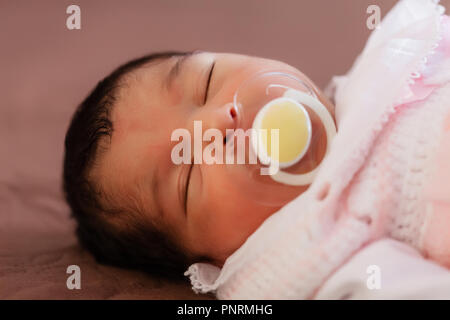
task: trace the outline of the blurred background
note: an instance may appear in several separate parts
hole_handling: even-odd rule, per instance
[[[333,75],[345,73],[361,50],[371,31],[366,27],[367,7],[372,4],[380,5],[382,17],[395,4],[395,0],[139,0],[13,1],[0,0],[0,227],[0,298],[198,298],[191,291],[188,283],[170,283],[138,273],[97,265],[91,256],[78,247],[73,231],[73,224],[61,195],[61,175],[64,134],[74,109],[95,85],[116,66],[138,56],[161,50],[200,50],[247,54],[280,60],[295,66],[323,88]],[[66,267],[72,264],[80,265],[82,272],[82,290],[71,291],[66,288]],[[67,30],[66,25],[66,7],[76,3],[81,9],[81,30]]]

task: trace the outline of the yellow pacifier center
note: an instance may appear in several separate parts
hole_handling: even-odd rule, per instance
[[[268,138],[260,140],[260,145],[261,151],[267,155],[272,160],[279,162],[280,166],[285,167],[292,165],[301,159],[308,149],[311,138],[311,122],[306,110],[301,104],[290,98],[278,98],[270,102],[260,110],[258,117],[257,126],[261,129],[266,130]],[[272,157],[272,144],[277,142],[272,140],[272,136],[271,131],[275,129],[279,130],[278,160],[276,154]]]

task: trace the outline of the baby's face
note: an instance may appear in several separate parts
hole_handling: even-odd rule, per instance
[[[242,55],[202,52],[186,57],[176,57],[151,63],[137,72],[123,89],[111,115],[114,129],[108,150],[99,160],[99,164],[93,171],[93,175],[108,195],[108,199],[122,206],[126,205],[138,207],[143,217],[127,216],[117,223],[127,226],[127,219],[140,219],[151,221],[163,231],[167,233],[192,254],[210,257],[219,266],[272,214],[278,210],[280,206],[267,206],[245,195],[248,189],[236,184],[236,176],[246,174],[239,165],[207,164],[174,164],[171,158],[172,149],[178,142],[171,141],[172,132],[178,128],[185,128],[193,132],[193,120],[202,120],[203,132],[208,128],[216,128],[222,131],[236,128],[236,116],[230,108],[234,93],[244,80],[261,71],[280,71],[288,72],[300,78],[312,87],[320,100],[334,116],[334,109],[309,79],[295,68],[281,62]],[[306,154],[305,170],[317,164],[323,156],[326,148],[326,140],[323,133],[316,142],[319,147]],[[295,197],[308,187],[287,187],[274,191]],[[317,119],[312,116],[313,130],[323,130]],[[214,63],[214,68],[209,82],[210,69]]]

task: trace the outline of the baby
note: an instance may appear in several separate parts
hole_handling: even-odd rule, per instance
[[[65,139],[64,187],[67,200],[78,223],[77,233],[81,243],[91,251],[99,261],[174,277],[182,276],[188,265],[194,288],[201,292],[219,290],[219,297],[230,298],[282,297],[288,291],[287,297],[311,297],[326,277],[365,244],[383,236],[389,236],[409,243],[440,263],[450,266],[449,251],[441,250],[448,244],[448,231],[438,228],[450,225],[448,206],[436,207],[443,214],[430,218],[424,213],[438,193],[440,180],[431,175],[420,176],[428,187],[417,189],[403,187],[418,185],[415,174],[404,174],[402,166],[414,172],[411,160],[418,142],[425,141],[427,163],[441,163],[442,173],[449,175],[449,154],[444,152],[446,144],[450,148],[449,136],[450,120],[439,122],[429,136],[407,136],[422,128],[419,124],[430,113],[424,103],[439,105],[427,119],[434,122],[448,114],[450,94],[432,95],[444,89],[450,80],[450,72],[442,73],[444,66],[450,66],[450,24],[432,1],[401,1],[372,36],[360,57],[346,77],[335,78],[337,110],[311,80],[295,68],[281,62],[242,55],[204,52],[167,52],[154,54],[126,63],[100,82],[79,107],[72,120]],[[305,173],[320,165],[321,169],[313,185],[300,186],[278,185],[265,192],[275,199],[282,198],[284,202],[253,201],[251,183],[242,188],[238,183],[246,173],[239,165],[197,164],[174,164],[171,157],[175,143],[171,138],[173,131],[181,127],[193,131],[193,121],[202,121],[204,129],[215,128],[226,134],[226,129],[237,129],[240,115],[230,102],[244,82],[258,73],[274,71],[290,74],[301,80],[336,121],[339,132],[334,142],[329,140],[319,117],[310,111],[312,139],[298,169]],[[287,284],[293,275],[302,278],[301,284],[290,288]],[[283,262],[283,268],[269,262],[264,252]],[[418,14],[397,19],[409,10]],[[314,271],[314,276],[305,281],[307,271]],[[400,40],[413,38],[410,47]],[[426,196],[417,200],[416,190]],[[436,147],[426,139],[436,138]],[[270,284],[261,287],[261,277]]]
[[[175,165],[171,159],[171,153],[176,142],[171,142],[171,133],[178,128],[192,129],[194,119],[202,121],[203,129],[216,128],[224,132],[236,128],[237,116],[229,102],[233,100],[233,95],[243,81],[262,71],[280,71],[295,75],[311,86],[319,99],[334,115],[334,108],[320,90],[300,71],[282,62],[243,55],[195,51],[191,52],[168,52],[153,54],[130,62],[120,67],[102,81],[82,103],[75,114],[67,134],[65,143],[64,184],[68,202],[78,223],[77,233],[81,242],[101,261],[179,277],[190,263],[200,261],[208,261],[220,266],[268,216],[278,210],[280,206],[266,206],[250,200],[235,182],[236,176],[244,174],[237,165]],[[312,117],[313,131],[315,128],[314,147],[305,156],[302,165],[307,169],[316,166],[324,155],[326,139],[317,117]],[[272,190],[292,199],[307,187],[289,187]]]

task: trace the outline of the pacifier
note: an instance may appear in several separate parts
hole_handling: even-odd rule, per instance
[[[336,128],[333,119],[324,105],[315,97],[307,93],[290,88],[287,88],[282,97],[272,100],[262,107],[255,117],[252,127],[256,134],[252,141],[253,151],[257,154],[260,161],[265,164],[273,166],[281,170],[269,175],[276,181],[290,185],[306,185],[311,184],[318,169],[318,167],[307,173],[290,173],[281,169],[293,167],[300,162],[310,147],[312,135],[312,126],[310,117],[304,106],[306,105],[312,109],[320,119],[326,131],[327,142],[330,142],[336,134]],[[327,143],[326,155],[328,153],[331,143]],[[274,131],[278,131],[278,134],[267,134]]]
[[[323,160],[329,151],[331,142],[336,134],[336,129],[334,121],[328,110],[319,100],[311,87],[306,83],[294,75],[282,72],[266,72],[256,74],[243,82],[234,95],[233,104],[238,114],[237,130],[233,134],[233,139],[227,139],[227,153],[242,148],[242,134],[247,138],[248,154],[239,169],[229,168],[235,172],[241,170],[238,174],[234,174],[237,183],[246,189],[247,194],[254,195],[255,200],[271,205],[283,204],[301,192],[312,183]],[[319,147],[318,142],[324,139],[320,136],[326,134],[326,148],[321,160],[317,158]]]

